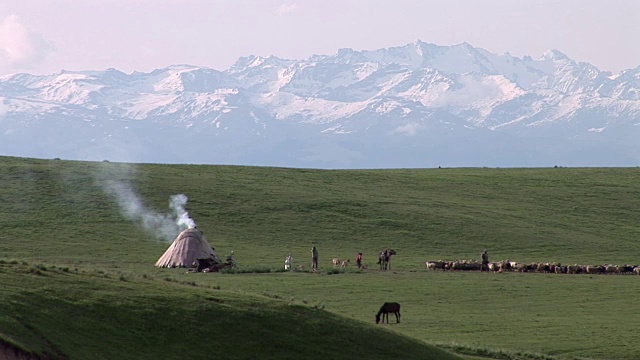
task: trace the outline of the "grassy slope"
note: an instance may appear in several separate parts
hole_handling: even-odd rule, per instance
[[[117,177],[134,186],[149,207],[161,212],[168,211],[168,196],[183,192],[190,197],[189,212],[220,251],[234,250],[244,260],[279,266],[287,251],[306,258],[312,243],[319,245],[321,261],[328,264],[333,257],[353,257],[356,251],[365,251],[365,262],[384,246],[393,246],[403,255],[396,258],[397,267],[411,268],[427,259],[446,258],[478,258],[482,248],[488,248],[493,259],[510,258],[519,261],[553,260],[567,263],[636,262],[638,229],[636,212],[640,205],[640,169],[465,169],[354,171],[332,171],[229,167],[148,165],[135,167],[113,164],[72,163],[61,161],[12,160],[3,157],[0,194],[3,236],[19,238],[28,233],[30,241],[0,248],[17,256],[52,258],[73,262],[86,258],[86,252],[100,251],[92,260],[140,263],[143,268],[162,253],[167,245],[154,242],[151,234],[145,233],[118,213],[111,198],[104,194],[96,179]],[[126,244],[128,252],[118,247]]]
[[[105,195],[99,183],[115,177],[133,185],[149,207],[165,212],[170,194],[185,193],[190,197],[189,212],[222,255],[233,249],[241,265],[280,267],[285,254],[293,252],[296,263],[307,263],[311,243],[319,246],[321,266],[329,267],[331,257],[353,257],[357,251],[365,252],[365,261],[372,265],[375,252],[390,245],[400,253],[392,260],[399,273],[375,273],[329,276],[302,274],[246,275],[223,276],[198,274],[198,282],[249,293],[267,293],[326,305],[329,311],[369,322],[382,300],[400,300],[409,319],[393,330],[421,339],[581,356],[633,358],[640,352],[640,347],[628,347],[627,336],[635,330],[628,320],[638,315],[633,296],[639,290],[636,277],[564,277],[552,275],[514,274],[498,278],[489,274],[434,274],[421,270],[426,259],[477,258],[481,249],[488,248],[492,258],[522,261],[559,261],[565,263],[637,263],[639,229],[636,214],[640,201],[639,169],[456,169],[360,171],[329,171],[236,167],[99,164],[2,158],[0,162],[0,256],[63,264],[75,267],[97,266],[103,269],[183,281],[194,278],[182,272],[149,268],[167,247],[120,215],[112,199]]]
[[[0,280],[3,284],[0,294],[0,300],[4,305],[0,315],[0,326],[5,338],[13,343],[40,353],[46,352],[54,356],[65,356],[70,359],[162,359],[207,358],[244,359],[299,359],[302,353],[308,359],[358,358],[387,359],[396,356],[405,359],[456,359],[452,355],[409,338],[370,327],[354,321],[346,322],[336,315],[309,307],[217,290],[208,289],[187,283],[183,284],[154,280],[147,277],[114,277],[107,274],[78,272],[57,267],[37,265],[24,265],[20,264],[0,264]],[[395,345],[388,346],[387,341]]]

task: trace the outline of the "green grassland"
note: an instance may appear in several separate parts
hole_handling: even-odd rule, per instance
[[[640,277],[628,276],[437,272],[424,270],[425,260],[448,259],[478,259],[482,249],[488,249],[492,260],[555,261],[565,264],[639,264],[640,168],[622,168],[324,170],[184,165],[139,165],[0,158],[0,258],[15,260],[0,265],[1,296],[11,306],[0,308],[0,338],[39,352],[59,353],[82,360],[89,350],[113,359],[126,352],[108,352],[103,347],[130,350],[175,354],[207,344],[205,351],[225,350],[228,358],[263,358],[259,345],[243,347],[243,340],[265,337],[265,326],[278,346],[291,346],[290,352],[280,349],[280,359],[304,352],[319,337],[327,350],[343,349],[344,358],[353,357],[355,349],[361,358],[389,358],[391,353],[407,352],[394,358],[428,358],[434,350],[425,343],[481,358],[526,359],[634,359],[640,357],[640,346],[634,343],[635,322],[640,312],[635,296],[640,290]],[[102,185],[114,180],[131,186],[149,209],[167,213],[169,195],[183,193],[189,196],[188,212],[222,256],[233,250],[240,269],[281,269],[284,258],[291,251],[296,265],[310,266],[310,247],[319,247],[321,272],[209,274],[189,274],[180,269],[155,269],[153,264],[169,245],[124,216]],[[374,314],[383,301],[397,301],[403,305],[402,324],[374,325]],[[368,270],[332,273],[331,258],[353,258],[362,251]],[[392,260],[392,271],[382,272],[375,268],[376,254],[388,245],[399,253]],[[78,313],[89,314],[79,327],[54,335],[56,328]],[[236,324],[233,332],[192,330],[195,323]],[[407,345],[380,353],[381,336],[395,335]],[[96,325],[96,338],[82,337],[84,347],[73,344],[73,333],[82,333]],[[285,319],[300,323],[295,337],[281,329]],[[163,329],[165,312],[185,330]],[[256,323],[254,307],[272,315]],[[327,353],[317,358],[342,358],[338,353]],[[225,305],[205,299],[210,296],[222,298]],[[104,315],[122,311],[118,318]]]
[[[155,280],[147,276],[121,275],[114,277],[101,270],[91,272],[38,264],[12,264],[0,264],[0,277],[3,287],[0,291],[3,308],[0,312],[0,335],[11,343],[38,353],[45,353],[52,357],[75,359],[205,359],[210,358],[245,359],[323,359],[355,358],[362,356],[373,359],[387,359],[395,357],[406,359],[458,359],[448,353],[410,338],[371,327],[357,321],[345,321],[338,316],[317,308],[211,288],[206,288],[192,282],[173,282]]]

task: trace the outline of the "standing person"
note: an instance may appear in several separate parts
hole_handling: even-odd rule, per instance
[[[363,254],[360,252],[359,252],[356,257],[356,260],[357,268],[361,268],[362,264],[362,260]]]
[[[229,255],[226,258],[226,265],[232,268],[236,268],[237,266],[237,265],[234,258],[234,251],[231,251]]]
[[[312,270],[315,271],[318,269],[318,251],[315,245],[312,248]]]
[[[290,270],[293,262],[293,258],[291,252],[285,259],[284,265],[284,269],[286,270]]]
[[[484,250],[482,254],[481,253],[482,262],[481,267],[481,271],[487,271],[490,269],[488,268],[489,260],[487,250]]]

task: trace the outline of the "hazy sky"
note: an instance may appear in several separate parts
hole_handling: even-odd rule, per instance
[[[0,0],[0,74],[16,72],[53,73],[62,70],[101,70],[112,67],[126,72],[151,70],[174,64],[191,64],[225,70],[241,56],[256,55],[301,59],[314,54],[333,54],[340,48],[369,49],[403,45],[416,39],[440,45],[449,45],[465,42],[492,52],[539,57],[547,49],[558,49],[576,60],[590,62],[601,69],[615,72],[640,65],[640,0],[595,1],[591,0],[396,0],[390,1],[362,0],[67,0]]]

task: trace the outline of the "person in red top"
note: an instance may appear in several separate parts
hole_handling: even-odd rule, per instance
[[[362,264],[362,259],[363,255],[362,253],[358,253],[356,257],[356,263],[358,268],[361,268]]]

